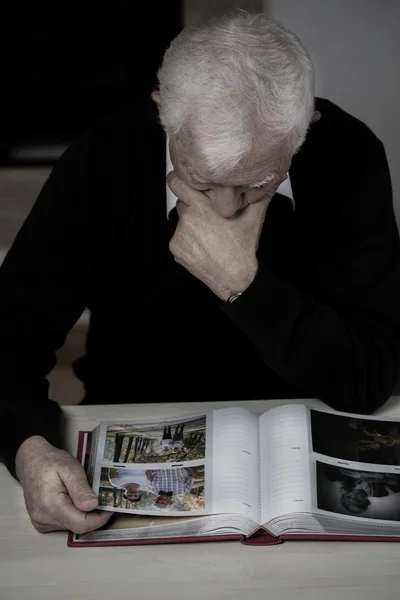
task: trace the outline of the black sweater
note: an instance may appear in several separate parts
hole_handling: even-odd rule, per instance
[[[294,158],[290,173],[295,201],[295,212],[286,197],[276,194],[268,209],[258,249],[259,271],[253,283],[236,302],[226,306],[214,293],[175,262],[167,246],[176,226],[177,212],[167,221],[165,194],[165,140],[152,103],[144,100],[139,112],[124,110],[100,123],[68,149],[54,169],[0,269],[0,390],[2,431],[0,453],[13,473],[15,452],[25,438],[38,433],[54,444],[62,444],[59,434],[60,408],[48,398],[47,375],[55,363],[55,353],[86,306],[91,314],[86,355],[74,368],[85,384],[87,403],[128,403],[300,397],[317,397],[339,410],[369,413],[387,401],[396,380],[400,358],[399,238],[393,211],[390,178],[383,145],[366,126],[325,99],[316,101],[323,118],[311,126],[306,142]]]

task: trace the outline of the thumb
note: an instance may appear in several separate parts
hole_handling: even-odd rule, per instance
[[[77,509],[86,512],[94,510],[98,507],[98,500],[87,480],[86,474],[82,466],[78,464],[68,467],[68,473],[66,477],[62,477],[64,484],[73,503]]]
[[[264,222],[267,210],[272,198],[268,196],[256,202],[251,204],[243,210],[241,217],[241,221],[251,227],[254,232],[255,230],[259,239]]]
[[[241,217],[243,221],[258,223],[261,221],[261,225],[265,218],[266,212],[270,203],[272,199],[269,195],[261,199],[256,202],[249,204],[243,211]]]

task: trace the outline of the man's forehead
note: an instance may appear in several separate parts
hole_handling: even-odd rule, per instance
[[[266,141],[258,143],[250,155],[229,172],[213,174],[209,168],[204,156],[199,149],[200,144],[193,144],[193,137],[189,143],[189,136],[182,133],[175,145],[175,149],[178,159],[189,174],[201,183],[213,183],[221,185],[246,185],[252,183],[272,183],[284,176],[290,165],[290,159],[284,146],[272,145]]]
[[[244,164],[238,164],[235,168],[228,172],[215,174],[210,172],[203,160],[190,159],[189,155],[182,159],[182,165],[186,168],[192,178],[200,184],[212,183],[223,186],[233,186],[264,185],[277,182],[282,179],[288,169],[288,162],[274,159],[275,158],[251,162]]]
[[[249,170],[237,168],[228,173],[217,176],[210,175],[208,178],[203,177],[199,175],[195,168],[188,164],[187,169],[194,180],[201,184],[212,183],[223,186],[245,186],[263,186],[278,181],[282,177],[278,173],[269,171],[268,172],[266,167],[259,170],[253,170],[250,173]]]

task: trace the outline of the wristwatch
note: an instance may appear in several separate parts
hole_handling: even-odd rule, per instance
[[[227,304],[234,302],[238,298],[242,295],[242,292],[235,292],[230,294],[227,300]]]

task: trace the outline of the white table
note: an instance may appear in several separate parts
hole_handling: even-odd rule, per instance
[[[21,488],[0,464],[0,600],[86,600],[119,599],[152,600],[200,599],[259,600],[398,600],[400,596],[400,543],[289,542],[273,547],[250,547],[234,542],[103,548],[67,548],[65,532],[39,534],[34,529],[25,510]],[[99,420],[111,420],[117,418],[148,418],[198,412],[205,409],[237,405],[237,403],[197,404],[86,406],[63,407],[68,419],[68,441],[70,451],[75,452],[78,430],[94,428]],[[380,413],[400,418],[400,396],[389,401]],[[251,410],[261,414],[266,407],[283,403],[255,401],[246,403]],[[319,401],[307,401],[311,406],[322,406]]]

